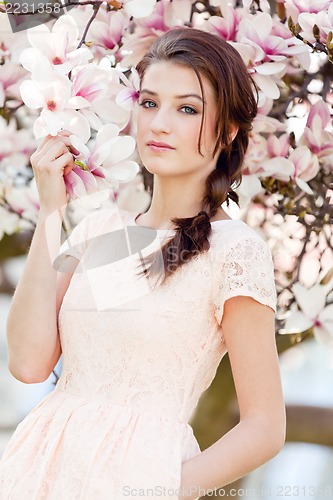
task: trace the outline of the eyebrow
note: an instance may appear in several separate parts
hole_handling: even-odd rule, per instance
[[[175,98],[180,99],[191,97],[195,98],[201,101],[206,103],[199,95],[190,93],[188,94],[186,94],[175,96]],[[153,96],[157,96],[158,94],[155,92],[147,89],[143,89],[139,92],[142,93],[146,93]]]

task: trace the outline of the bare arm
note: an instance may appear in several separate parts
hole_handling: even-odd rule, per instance
[[[8,367],[13,376],[22,382],[29,383],[41,382],[47,379],[58,361],[61,354],[61,347],[58,333],[57,318],[63,297],[68,287],[75,266],[68,272],[57,272],[52,265],[54,259],[59,252],[62,218],[61,214],[66,204],[66,192],[63,178],[63,174],[71,170],[73,158],[66,145],[67,138],[52,138],[48,136],[39,147],[31,158],[40,197],[41,206],[35,231],[27,258],[24,270],[14,294],[9,313],[7,323]],[[68,257],[72,261],[79,262],[75,259]]]
[[[285,441],[286,418],[275,339],[274,316],[273,310],[249,297],[237,296],[226,301],[222,324],[223,333],[228,350],[240,412],[240,422],[214,444],[192,459],[183,462],[181,487],[188,493],[179,499],[194,499],[205,494],[204,490],[220,488],[248,474],[275,456],[281,449]]]

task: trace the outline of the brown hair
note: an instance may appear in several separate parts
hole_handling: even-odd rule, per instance
[[[250,76],[240,55],[236,49],[216,35],[193,28],[179,27],[170,30],[154,41],[150,49],[136,67],[142,83],[146,70],[156,62],[167,61],[193,68],[199,81],[202,97],[204,96],[201,74],[208,79],[215,94],[217,117],[215,127],[216,141],[213,156],[223,144],[224,146],[216,162],[216,168],[207,176],[201,210],[195,217],[171,219],[176,229],[175,234],[161,249],[158,260],[157,253],[146,256],[144,271],[139,273],[151,277],[163,274],[165,280],[178,268],[186,263],[198,253],[206,251],[210,248],[209,238],[211,234],[210,220],[225,200],[229,206],[229,198],[239,204],[238,194],[232,189],[240,185],[242,177],[241,173],[245,153],[248,146],[251,124],[257,113],[257,100],[253,92],[258,93],[257,87]],[[205,109],[204,105],[197,150],[201,153],[200,148]],[[230,124],[239,128],[233,141],[230,140]],[[146,264],[151,264],[148,269]]]

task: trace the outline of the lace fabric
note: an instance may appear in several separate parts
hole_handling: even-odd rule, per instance
[[[277,297],[274,278],[274,266],[270,250],[266,242],[249,227],[243,227],[240,232],[234,231],[231,239],[216,245],[214,256],[214,267],[213,300],[215,311],[215,316],[218,323],[221,324],[224,308],[225,301],[236,296],[248,296],[253,298],[259,302],[270,307],[276,312],[276,307]]]
[[[203,392],[210,386],[220,362],[227,351],[221,326],[224,303],[231,296],[246,295],[274,309],[276,300],[272,260],[268,246],[254,230],[241,221],[223,221],[212,224],[211,247],[207,253],[200,254],[181,268],[164,284],[156,288],[149,286],[144,278],[134,279],[133,270],[146,241],[148,247],[157,249],[162,239],[168,236],[167,231],[157,231],[155,239],[139,240],[128,238],[132,234],[145,233],[141,227],[135,227],[134,214],[124,211],[101,210],[88,215],[73,231],[70,237],[61,247],[62,259],[68,254],[80,259],[80,269],[73,276],[60,308],[58,321],[63,360],[62,373],[55,389],[19,424],[0,461],[0,500],[100,500],[136,498],[141,488],[140,498],[176,500],[181,478],[181,463],[202,452],[189,423]],[[132,497],[126,487],[137,490]]]

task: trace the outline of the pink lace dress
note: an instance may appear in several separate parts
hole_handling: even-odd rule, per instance
[[[202,453],[189,422],[201,395],[211,384],[220,361],[227,351],[221,326],[224,302],[232,296],[241,295],[249,296],[275,310],[276,294],[271,253],[265,241],[243,221],[230,220],[212,222],[211,248],[177,270],[168,283],[159,286],[135,275],[140,256],[158,250],[162,241],[174,232],[160,229],[153,233],[135,223],[135,214],[122,210],[103,209],[95,211],[80,222],[61,248],[61,253],[76,256],[80,262],[67,290],[59,314],[59,331],[62,348],[62,372],[56,387],[19,423],[0,461],[0,500],[121,500],[127,498],[178,499],[182,462]]]

